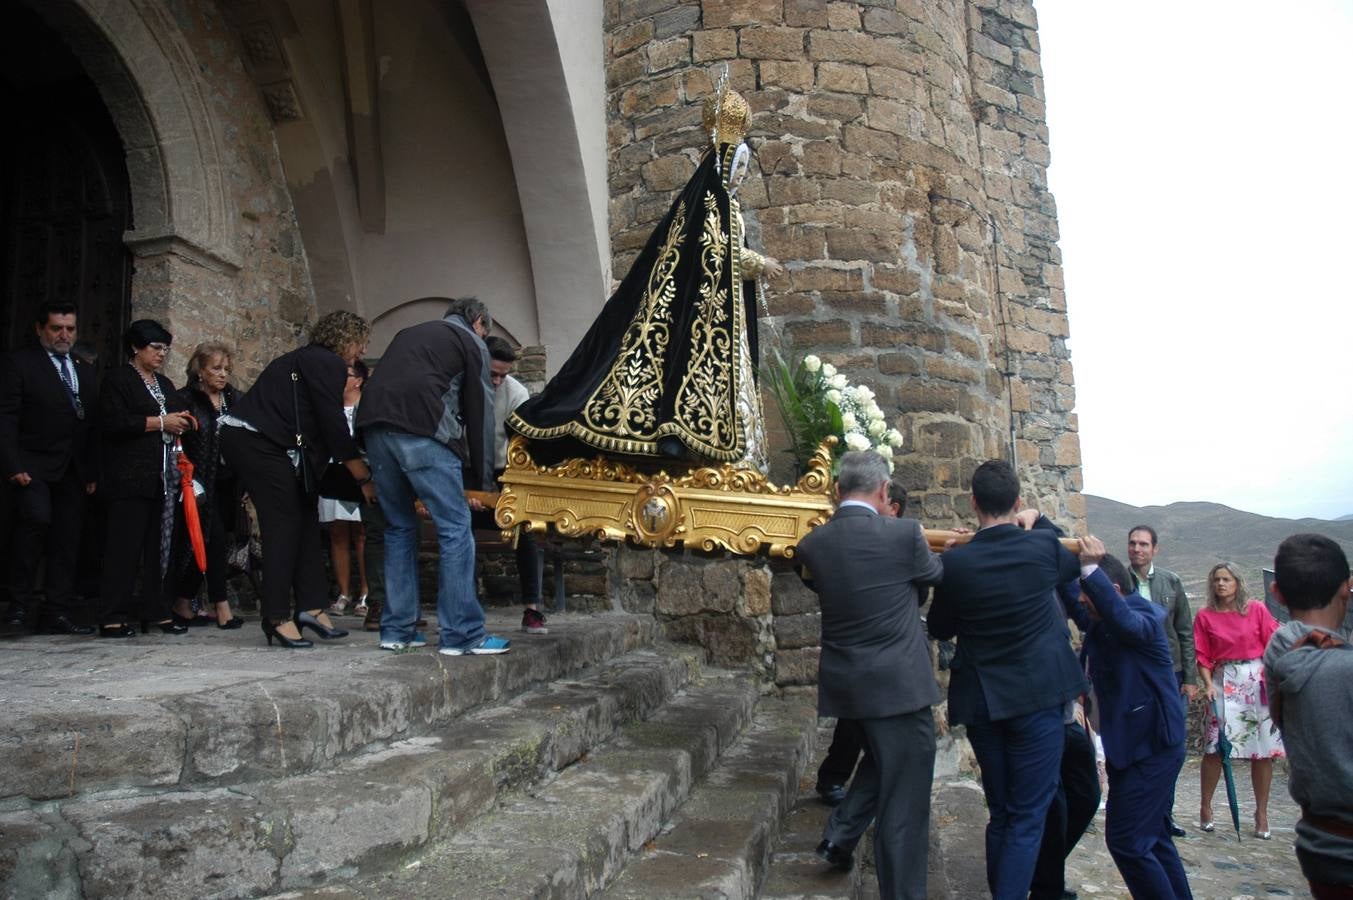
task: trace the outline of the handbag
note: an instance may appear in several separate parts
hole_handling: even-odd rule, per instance
[[[291,374],[293,401],[295,420],[295,447],[288,450],[296,474],[298,485],[303,495],[309,498],[315,497],[318,490],[318,478],[309,457],[301,427],[298,394],[299,373],[294,368]]]

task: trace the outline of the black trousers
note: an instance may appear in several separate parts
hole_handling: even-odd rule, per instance
[[[844,786],[850,779],[862,752],[867,752],[867,742],[863,730],[855,719],[838,719],[833,734],[831,745],[818,770],[816,783],[819,790],[829,786]]]
[[[1065,724],[1065,743],[1061,764],[1059,785],[1048,812],[1030,891],[1030,900],[1055,900],[1064,894],[1064,862],[1094,818],[1100,804],[1101,796],[1094,746],[1084,729],[1076,723]]]
[[[62,478],[55,481],[33,480],[26,486],[13,485],[16,519],[11,548],[9,583],[12,601],[25,607],[31,616],[35,608],[40,566],[46,560],[44,584],[45,603],[42,615],[50,619],[59,616],[75,617],[74,593],[85,496],[84,486],[71,466]]]
[[[258,517],[262,543],[263,569],[260,605],[263,619],[277,624],[292,617],[292,596],[294,592],[297,611],[324,609],[328,604],[328,587],[325,572],[316,497],[302,495],[292,464],[284,449],[261,434],[236,427],[222,428],[221,446],[226,461],[237,473],[244,489],[252,498]]]
[[[106,500],[107,525],[101,592],[102,607],[101,624],[123,624],[138,620],[160,622],[170,619],[170,607],[163,590],[163,575],[160,568],[160,539],[163,510],[163,497],[133,497]],[[139,575],[140,603],[135,602],[133,597]]]
[[[542,601],[543,559],[535,536],[532,532],[520,531],[515,551],[515,561],[518,572],[521,594],[521,601],[525,604],[538,604]],[[471,512],[472,528],[479,529],[497,529],[493,510],[483,510]],[[495,476],[500,478],[504,470],[496,470]]]

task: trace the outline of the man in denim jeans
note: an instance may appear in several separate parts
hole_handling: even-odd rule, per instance
[[[418,520],[414,502],[421,499],[436,526],[440,553],[438,595],[441,653],[449,656],[501,654],[509,650],[509,641],[485,632],[483,611],[475,592],[475,553],[465,489],[492,490],[494,417],[487,351],[483,339],[493,324],[484,304],[473,298],[452,301],[443,319],[407,327],[395,336],[366,385],[357,416],[386,520],[385,545],[386,604],[381,619],[381,648],[395,650],[425,646],[425,638],[414,629],[418,610]]]

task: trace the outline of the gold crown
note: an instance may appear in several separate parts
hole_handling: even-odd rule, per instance
[[[702,112],[702,125],[711,138],[715,146],[726,143],[735,144],[743,140],[747,135],[750,118],[750,108],[746,99],[732,88],[717,91],[705,99]]]

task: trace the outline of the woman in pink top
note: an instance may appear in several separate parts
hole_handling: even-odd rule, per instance
[[[1252,785],[1256,801],[1255,836],[1266,840],[1271,837],[1267,812],[1274,758],[1286,756],[1278,729],[1271,719],[1265,689],[1261,659],[1269,639],[1279,626],[1262,602],[1250,602],[1242,579],[1230,564],[1220,563],[1209,572],[1207,606],[1194,619],[1196,662],[1209,707],[1202,767],[1201,830],[1211,833],[1214,829],[1211,801],[1222,772],[1218,746],[1220,729],[1224,726],[1233,759],[1250,759]],[[1216,711],[1219,704],[1222,713],[1220,723]]]

